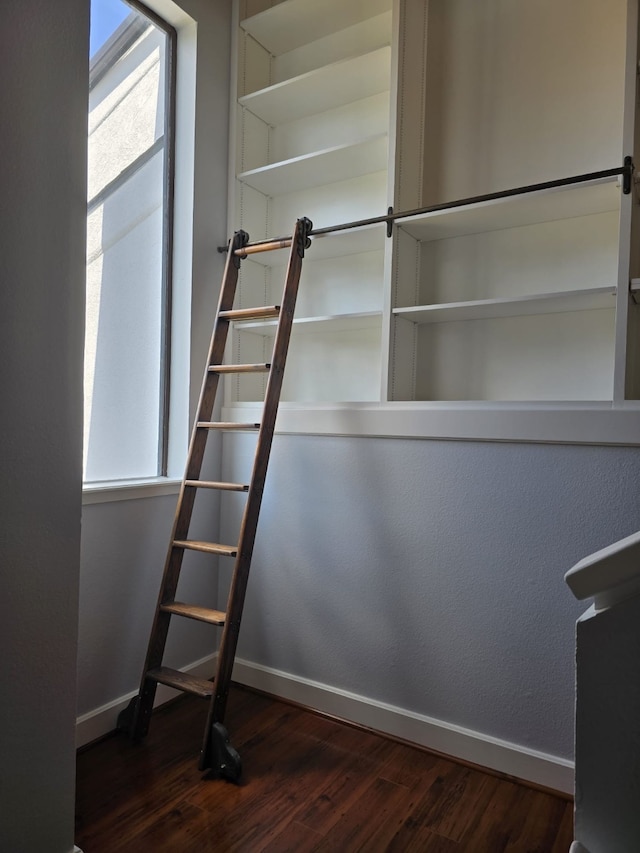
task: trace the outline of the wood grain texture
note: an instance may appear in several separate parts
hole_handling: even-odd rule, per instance
[[[231,321],[243,321],[259,319],[266,319],[275,318],[279,315],[280,309],[279,305],[273,306],[261,306],[252,308],[238,309],[234,309],[220,312],[220,318]]]
[[[225,556],[235,556],[238,550],[235,546],[192,540],[174,540],[173,545],[177,548],[186,549]]]
[[[268,372],[270,369],[270,363],[262,363],[260,364],[242,364],[212,365],[207,369],[212,373],[225,374],[248,373],[259,373]]]
[[[303,853],[310,851],[426,853],[567,853],[572,840],[573,802],[466,766],[234,685],[229,698],[228,721],[232,743],[241,753],[244,770],[239,786],[201,775],[195,761],[209,704],[187,695],[154,713],[154,723],[146,740],[134,746],[124,735],[114,735],[81,751],[78,756],[76,843],[87,853],[241,851],[248,853]]]
[[[174,601],[160,605],[161,610],[178,615],[218,626],[224,625],[226,615],[224,612],[186,603]]]
[[[202,698],[206,698],[212,695],[213,690],[213,686],[211,681],[193,676],[178,670],[168,667],[162,666],[150,670],[147,674],[147,678],[154,681],[182,691],[188,692]]]

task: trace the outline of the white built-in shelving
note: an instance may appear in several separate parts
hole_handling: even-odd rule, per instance
[[[274,126],[294,121],[388,91],[391,50],[388,46],[364,54],[339,61],[294,77],[239,98],[239,104],[270,125]]]
[[[267,196],[274,196],[316,187],[380,171],[385,168],[387,160],[387,138],[385,134],[378,134],[353,143],[345,144],[319,150],[240,173],[237,179]]]
[[[319,316],[312,316],[295,319],[293,325],[296,330],[303,330],[307,333],[316,333],[354,331],[379,327],[381,317],[380,312],[357,312],[359,313]],[[250,322],[238,324],[238,329],[242,332],[252,331],[265,336],[274,336],[276,329],[276,321],[263,321],[262,323]]]
[[[500,231],[544,222],[564,220],[600,213],[618,211],[620,203],[620,182],[617,176],[586,181],[578,184],[538,190],[435,211],[404,218],[399,222],[399,226],[408,234],[420,241],[427,241],[447,239],[492,231]]]
[[[398,219],[388,237],[384,223],[314,237],[306,255],[283,398],[287,405],[307,407],[312,432],[317,407],[337,406],[336,429],[345,431],[347,404],[377,406],[379,425],[405,413],[428,436],[429,413],[466,404],[480,437],[536,438],[566,440],[569,429],[557,413],[575,409],[637,411],[640,394],[640,308],[630,296],[630,279],[640,280],[635,194],[625,195],[617,168],[634,149],[637,6],[635,0],[561,0],[549,5],[517,0],[497,10],[475,0],[236,0],[238,18],[235,133],[232,141],[234,188],[230,202],[232,221],[256,239],[288,234],[297,216],[308,216],[320,228],[397,212],[422,211]],[[273,252],[242,262],[240,302],[277,301],[286,258]],[[239,325],[233,337],[234,356],[244,362],[265,354],[272,342],[273,323]],[[260,399],[261,379],[230,381],[225,403],[229,417]],[[524,418],[511,430],[496,425],[496,405],[512,413],[514,404],[545,416]],[[475,429],[452,418],[445,421],[451,436],[472,437]],[[575,433],[595,436],[582,414]],[[362,418],[354,414],[355,431],[362,432]],[[565,178],[592,176],[569,184]]]
[[[581,27],[576,30],[574,2],[561,0],[551,8],[519,1],[491,17],[486,6],[465,0],[424,5],[400,3],[399,130],[395,160],[395,206],[431,209],[399,221],[394,230],[391,273],[387,293],[390,321],[387,400],[420,402],[467,401],[515,403],[622,403],[640,392],[629,356],[628,341],[636,338],[638,321],[628,295],[631,197],[623,194],[619,175],[607,175],[563,185],[563,179],[594,174],[622,165],[625,154],[633,153],[632,113],[637,24],[626,1],[616,0],[606,8],[594,0],[580,6]],[[422,93],[416,98],[409,82],[419,68]],[[545,33],[545,51],[540,51],[539,34]],[[531,186],[556,183],[537,190]]]
[[[331,36],[374,16],[388,11],[391,7],[389,0],[322,0],[283,0],[249,17],[243,18],[240,23],[241,27],[275,57],[328,36]]]
[[[391,309],[396,357],[392,365],[391,393],[396,399],[441,400],[479,399],[488,401],[605,400],[613,397],[621,183],[617,175],[479,201],[408,217],[397,223],[394,302]]]
[[[307,216],[317,227],[370,216],[373,204],[378,210],[385,201],[388,178],[392,0],[356,0],[351,2],[290,0],[275,4],[257,1],[239,3],[237,102],[233,213],[235,225],[245,228],[254,240],[290,232],[296,217]],[[305,258],[283,398],[293,401],[380,400],[385,229],[381,226],[356,229],[314,238]],[[277,303],[285,272],[282,253],[266,253],[242,264],[239,299],[243,305],[267,296]],[[275,325],[271,323],[238,324],[233,334],[234,357],[243,361],[269,352]],[[241,378],[228,382],[227,405],[258,399],[262,386],[255,378]]]
[[[476,320],[606,309],[613,309],[615,305],[616,287],[608,286],[549,293],[447,303],[423,305],[406,308],[394,308],[393,314],[418,324],[471,321]]]

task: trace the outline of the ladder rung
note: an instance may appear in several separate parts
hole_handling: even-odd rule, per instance
[[[237,547],[201,541],[191,540],[174,540],[173,545],[175,547],[198,551],[202,552],[227,556],[237,556]]]
[[[259,242],[260,243],[250,244],[234,250],[235,255],[243,258],[250,254],[271,251],[290,247],[293,239],[289,237]]]
[[[259,423],[247,423],[225,422],[198,422],[196,427],[201,429],[234,430],[255,430],[259,429],[260,425]]]
[[[187,472],[182,485],[154,622],[149,642],[140,691],[118,717],[118,727],[129,732],[132,739],[139,740],[147,734],[152,711],[156,683],[209,699],[210,707],[199,767],[237,781],[241,763],[220,725],[224,718],[237,644],[264,483],[276,421],[303,257],[302,248],[309,245],[312,222],[303,218],[296,221],[293,237],[247,246],[247,232],[237,231],[231,242],[219,295],[219,309],[215,319],[195,425],[187,458]],[[167,636],[173,615],[223,627],[214,683],[163,665]],[[254,308],[234,307],[238,281],[239,257],[276,248],[277,243],[291,246],[281,304]],[[227,613],[176,600],[186,551],[224,557],[232,573]],[[246,493],[244,513],[237,541],[232,546],[189,538],[205,534],[190,530],[198,488],[220,489]],[[249,485],[212,481],[202,471],[209,430],[234,433],[254,432],[257,440],[251,477],[246,477]],[[262,423],[245,423],[211,420],[224,417],[216,406],[216,392],[222,390],[218,374],[254,372],[267,373],[262,415],[247,411],[246,416],[260,416]],[[259,331],[263,335],[277,330],[270,351],[252,353],[245,358],[268,358],[272,364],[224,364],[243,361],[245,357],[225,357],[228,332],[233,322],[240,331]]]
[[[248,484],[244,484],[221,482],[211,481],[189,480],[185,480],[185,486],[189,486],[199,488],[205,488],[221,490],[225,490],[243,492],[247,492],[249,488]]]
[[[219,611],[175,601],[160,606],[161,611],[170,613],[204,622],[214,625],[221,626],[225,625],[226,613]]]
[[[223,365],[212,365],[208,367],[209,372],[221,374],[226,373],[251,373],[268,372],[272,366],[268,363],[263,364],[245,364]]]
[[[212,696],[214,688],[213,683],[204,679],[198,678],[168,667],[161,666],[155,669],[150,670],[146,673],[146,677],[158,682],[182,691],[194,694],[202,698],[208,698]]]
[[[233,321],[244,321],[258,319],[268,319],[278,317],[280,310],[280,306],[263,306],[245,309],[234,309],[219,312],[219,318]]]

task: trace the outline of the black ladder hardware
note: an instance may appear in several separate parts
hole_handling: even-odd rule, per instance
[[[230,242],[200,398],[188,453],[185,474],[181,488],[139,692],[118,717],[118,727],[139,742],[147,733],[158,683],[208,699],[209,711],[198,768],[236,782],[241,774],[241,759],[230,743],[223,725],[257,527],[286,361],[303,258],[310,241],[311,222],[304,217],[297,221],[292,237],[250,246],[248,233],[238,230]],[[171,616],[187,617],[223,628],[214,681],[197,678],[162,665]],[[235,558],[226,612],[219,611],[175,600],[185,549]],[[267,251],[290,247],[290,252],[281,305],[244,309],[233,308],[241,259],[257,251]],[[228,545],[189,539],[189,526],[198,489],[216,489],[247,493],[237,545]],[[211,430],[249,430],[258,433],[252,475],[248,484],[209,481],[200,479],[207,438]],[[259,424],[215,422],[211,420],[220,376],[226,373],[268,372],[262,418]],[[226,365],[222,363],[229,329],[231,322],[276,319],[277,325],[271,360],[264,364]]]

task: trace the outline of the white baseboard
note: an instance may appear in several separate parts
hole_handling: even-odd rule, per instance
[[[132,698],[138,694],[136,690],[77,718],[76,723],[76,749],[112,731],[116,728],[118,714],[127,706]],[[182,671],[195,676],[206,678],[211,678],[215,671],[215,665],[217,654],[211,654],[183,668]],[[159,683],[154,702],[154,707],[165,703],[176,696],[180,695],[180,692]]]
[[[237,682],[275,695],[331,715],[425,747],[429,749],[539,785],[572,795],[574,788],[574,765],[571,761],[533,750],[375,700],[243,660],[236,659],[232,678]]]
[[[233,678],[236,682],[289,700],[322,712],[425,747],[429,749],[539,785],[572,795],[574,788],[574,765],[571,761],[540,752],[346,691],[237,658],[233,670]],[[78,718],[76,725],[76,745],[80,747],[114,730],[118,716],[137,692],[133,692]],[[215,653],[183,668],[186,673],[202,677],[211,677],[215,669]],[[154,707],[164,703],[180,693],[162,685],[158,685]]]

